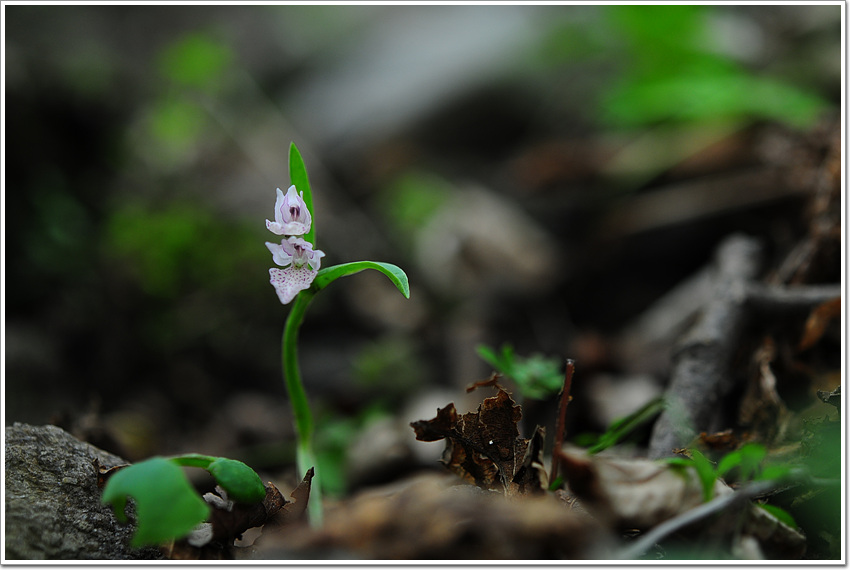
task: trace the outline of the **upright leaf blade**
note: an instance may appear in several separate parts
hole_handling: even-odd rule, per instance
[[[314,249],[317,249],[316,236],[316,219],[314,213],[311,189],[307,172],[302,156],[294,143],[291,142],[289,158],[289,168],[291,185],[295,185],[298,192],[303,192],[303,198],[312,218],[312,223],[309,231],[304,235],[304,239],[308,242],[312,244]]]
[[[699,450],[693,449],[692,454],[693,464],[703,488],[703,502],[709,501],[713,496],[714,485],[717,477],[714,467],[708,458],[706,458]]]
[[[318,273],[313,283],[313,287],[317,290],[321,290],[335,280],[341,277],[357,273],[367,269],[375,269],[386,275],[390,280],[406,298],[410,298],[409,284],[408,279],[404,271],[396,265],[381,262],[365,261],[358,261],[349,263],[341,264],[322,269]]]

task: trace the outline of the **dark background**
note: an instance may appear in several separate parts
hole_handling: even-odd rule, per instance
[[[837,121],[841,91],[840,6],[798,6],[15,6],[5,5],[5,422],[56,423],[133,461],[153,454],[193,451],[245,458],[261,469],[278,470],[292,463],[292,427],[280,370],[280,335],[287,312],[268,283],[265,218],[271,218],[275,187],[288,187],[289,142],[301,148],[313,186],[317,240],[327,265],[365,259],[397,263],[410,275],[411,299],[405,301],[381,275],[367,272],[338,281],[315,299],[301,333],[302,372],[320,422],[320,448],[341,471],[339,493],[357,477],[345,477],[346,453],[368,429],[395,420],[406,443],[413,438],[405,423],[428,417],[449,401],[476,405],[461,389],[491,372],[474,347],[511,343],[518,354],[577,359],[572,431],[596,431],[660,393],[667,378],[666,353],[630,355],[623,342],[631,325],[655,300],[708,263],[718,242],[737,230],[762,238],[774,268],[806,229],[805,206]],[[550,422],[551,403],[527,403],[527,416]]]

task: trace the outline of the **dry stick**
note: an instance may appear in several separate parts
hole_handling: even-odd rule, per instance
[[[553,449],[553,454],[550,478],[550,482],[554,482],[557,475],[559,461],[557,461],[557,455],[562,445],[565,433],[566,410],[570,400],[571,384],[575,366],[575,361],[567,358],[564,383],[559,404],[559,414],[556,421],[555,438]]]
[[[779,485],[779,481],[773,480],[752,483],[737,491],[716,498],[658,525],[634,541],[634,543],[620,552],[618,558],[624,560],[637,558],[656,544],[673,533],[683,529],[700,520],[710,515],[721,511],[735,504],[740,503],[766,493]]]
[[[841,297],[842,288],[840,283],[823,285],[796,285],[788,286],[751,284],[747,290],[747,305],[750,310],[760,315],[783,316],[804,316],[820,304]]]
[[[668,409],[656,421],[650,441],[648,454],[651,459],[673,455],[673,448],[685,446],[700,431],[712,431],[721,426],[715,425],[722,401],[733,387],[733,377],[730,369],[746,323],[753,320],[762,321],[766,318],[803,317],[819,304],[841,296],[841,285],[787,286],[769,286],[755,282],[759,264],[760,248],[757,240],[734,234],[723,242],[716,252],[712,297],[701,307],[700,318],[680,341],[674,352],[670,386],[667,392]]]
[[[757,274],[761,255],[761,245],[754,239],[738,234],[729,237],[718,247],[714,267],[715,275],[712,286],[712,296],[702,308],[699,319],[678,344],[674,354],[670,385],[665,396],[668,406],[655,423],[649,446],[649,457],[654,459],[672,455],[674,448],[683,447],[701,430],[708,431],[713,430],[723,399],[735,385],[729,370],[745,326],[747,293]]]

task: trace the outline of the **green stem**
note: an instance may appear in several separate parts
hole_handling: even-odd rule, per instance
[[[312,446],[314,427],[314,422],[299,370],[297,351],[297,338],[306,310],[316,291],[309,289],[299,293],[295,298],[284,328],[282,340],[282,363],[285,383],[291,403],[297,437],[296,464],[300,478],[312,467],[316,469],[312,480],[308,505],[308,513],[311,525],[319,528],[322,524],[322,503],[320,478]]]

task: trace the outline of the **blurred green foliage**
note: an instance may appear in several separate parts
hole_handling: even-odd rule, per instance
[[[343,496],[348,489],[347,471],[348,449],[357,437],[373,422],[393,414],[399,403],[411,395],[425,381],[423,365],[415,353],[415,347],[409,338],[395,336],[387,336],[364,345],[355,358],[352,366],[355,383],[367,404],[352,415],[343,415],[328,409],[317,420],[316,455],[322,475],[322,488],[333,496]]]
[[[34,223],[31,231],[32,235],[23,242],[28,256],[41,272],[53,276],[78,275],[93,266],[90,251],[97,229],[91,215],[75,195],[67,190],[66,184],[60,173],[53,169],[46,169],[42,182],[33,192]]]
[[[140,203],[128,204],[112,213],[106,224],[104,241],[107,255],[131,269],[143,290],[153,296],[172,298],[190,289],[223,290],[241,288],[246,277],[256,271],[256,279],[263,283],[267,277],[261,269],[268,265],[267,250],[256,245],[263,242],[260,231],[250,225],[226,220],[221,215],[201,207],[197,203],[187,204],[172,202],[162,209],[156,210]]]
[[[599,94],[593,97],[597,118],[604,128],[639,128],[664,123],[682,124],[728,121],[772,120],[803,128],[810,126],[829,105],[822,97],[782,78],[749,68],[727,52],[713,21],[716,14],[730,10],[716,5],[634,5],[600,5],[601,15],[597,18],[590,12],[558,22],[542,40],[535,55],[547,71],[553,67],[575,69],[582,75],[598,73],[598,69],[610,69],[609,78],[592,87]]]
[[[394,335],[378,339],[365,345],[358,353],[353,363],[353,373],[357,386],[370,396],[370,401],[382,404],[389,408],[421,386],[425,379],[423,364],[416,355],[414,342],[408,338]]]
[[[190,152],[203,135],[208,127],[209,117],[205,110],[195,103],[179,96],[164,96],[151,106],[148,122],[149,134],[167,153],[175,153],[181,156]]]
[[[775,78],[755,74],[713,47],[708,18],[715,7],[703,5],[631,5],[605,7],[605,13],[614,33],[622,42],[622,59],[626,64],[618,81],[607,90],[601,100],[601,119],[608,125],[620,127],[639,127],[664,121],[689,122],[729,119],[741,120],[770,119],[801,127],[810,126],[827,105],[822,99]]]
[[[151,102],[146,115],[145,134],[150,140],[150,151],[164,166],[173,166],[197,152],[197,148],[210,134],[214,121],[204,101],[211,97],[218,98],[226,85],[227,74],[233,65],[234,55],[229,45],[204,32],[191,32],[180,37],[163,48],[157,58],[155,65],[163,87]]]
[[[331,496],[339,497],[344,495],[348,489],[347,466],[348,450],[355,439],[369,424],[381,418],[385,417],[390,414],[384,407],[384,403],[379,402],[367,406],[359,410],[355,416],[345,416],[329,411],[320,415],[317,422],[316,441],[316,460],[318,464],[317,468],[322,474],[322,490]]]
[[[164,49],[159,56],[158,65],[161,76],[178,85],[204,90],[213,90],[217,87],[233,60],[233,54],[229,46],[216,40],[209,34],[198,32],[194,32],[184,36]]]
[[[411,170],[398,175],[383,187],[378,195],[377,202],[380,213],[390,226],[396,236],[409,247],[413,244],[416,236],[430,219],[455,194],[451,184],[433,173],[425,171]]]
[[[534,354],[529,357],[522,357],[515,354],[512,346],[505,342],[498,353],[495,349],[482,344],[476,347],[477,354],[500,373],[515,382],[523,397],[528,398],[542,400],[560,392],[564,382],[564,374],[561,370],[561,364],[559,360],[554,358],[547,358],[539,354]]]

